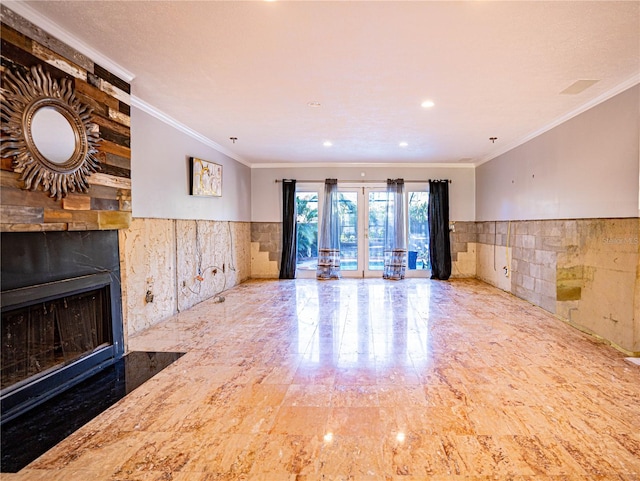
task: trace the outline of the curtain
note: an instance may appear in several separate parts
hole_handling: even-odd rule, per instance
[[[294,279],[296,274],[296,242],[297,214],[295,192],[296,194],[296,180],[292,179],[283,179],[282,183],[283,189],[283,227],[282,250],[279,279]]]
[[[387,179],[387,212],[385,226],[384,264],[383,277],[386,279],[399,280],[405,278],[406,262],[406,234],[404,200],[404,179]]]
[[[429,244],[432,279],[447,280],[451,274],[451,259],[449,225],[449,211],[448,180],[442,180],[440,181],[429,181],[429,212],[428,216],[429,234]]]
[[[317,279],[336,279],[340,278],[340,248],[339,239],[340,227],[339,200],[337,186],[337,179],[326,179],[325,183],[322,220],[320,228],[318,248],[318,262],[316,275]]]

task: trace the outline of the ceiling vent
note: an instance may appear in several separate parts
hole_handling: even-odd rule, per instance
[[[567,95],[573,95],[581,93],[599,81],[594,79],[581,79],[583,80],[578,80],[572,84],[560,93]]]

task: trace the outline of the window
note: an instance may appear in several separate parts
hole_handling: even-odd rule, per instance
[[[317,264],[318,242],[318,192],[296,192],[297,220],[297,245],[296,266],[298,270],[310,270],[315,271]]]
[[[358,264],[358,192],[339,192],[340,231],[339,237],[340,243],[340,250],[341,270],[346,271],[353,270],[357,270]]]
[[[428,200],[429,196],[428,192],[422,191],[408,193],[408,264],[407,266],[409,270],[422,269],[430,269],[429,258],[428,210]]]

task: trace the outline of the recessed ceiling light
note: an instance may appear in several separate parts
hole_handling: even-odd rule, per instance
[[[323,146],[327,147],[331,147],[333,145],[332,142],[327,140],[323,142]]]
[[[424,108],[430,108],[434,106],[435,104],[434,102],[430,100],[426,100],[421,103],[421,106]]]
[[[311,101],[307,103],[308,106],[313,108],[317,108],[321,106],[321,103],[317,101]]]
[[[400,142],[399,145],[400,147],[404,147],[403,148],[408,146],[408,143],[406,142]]]

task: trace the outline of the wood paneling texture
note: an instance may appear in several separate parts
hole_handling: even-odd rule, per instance
[[[130,85],[72,48],[49,35],[5,7],[0,6],[1,32],[1,70],[11,69],[26,72],[33,66],[39,64],[55,79],[67,78],[73,81],[76,97],[93,108],[93,121],[98,127],[101,139],[96,157],[100,163],[100,171],[88,176],[89,193],[72,193],[59,201],[44,192],[23,190],[19,174],[13,171],[11,159],[2,159],[0,166],[0,230],[9,232],[22,231],[127,229],[131,221],[130,142]]]

